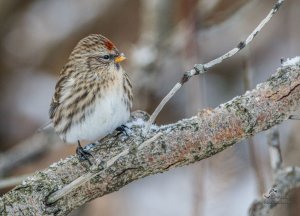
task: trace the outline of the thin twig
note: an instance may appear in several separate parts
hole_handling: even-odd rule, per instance
[[[143,132],[144,134],[142,135],[146,136],[150,128],[150,127],[154,122],[157,116],[163,108],[165,105],[174,95],[181,87],[184,84],[180,83],[176,83],[176,84],[172,89],[163,99],[152,114],[149,119],[144,131]]]
[[[185,72],[182,78],[163,99],[152,114],[149,120],[148,121],[144,131],[144,135],[145,135],[149,132],[150,127],[154,122],[156,118],[165,105],[182,86],[185,82],[186,83],[192,76],[202,74],[206,72],[211,68],[216,65],[233,56],[247,46],[253,39],[269,21],[278,10],[284,1],[285,0],[278,0],[274,6],[268,14],[251,33],[246,39],[245,41],[241,41],[237,46],[229,51],[223,55],[205,64],[196,64],[193,69],[189,70],[190,71]]]
[[[95,165],[91,168],[91,172],[89,172],[83,175],[76,179],[72,182],[61,189],[51,194],[50,195],[47,200],[47,203],[51,204],[62,198],[64,196],[68,194],[75,189],[79,187],[93,178],[98,175],[105,171],[115,163],[118,159],[127,155],[130,153],[130,148],[127,148],[119,154],[107,161],[105,165],[102,166],[100,172],[96,172],[99,171],[99,170],[97,165]],[[145,141],[137,147],[137,150],[140,150],[154,141],[159,138],[162,134],[161,132],[154,135],[154,136],[149,139]]]
[[[29,173],[31,174],[22,175],[18,176],[10,177],[4,179],[0,179],[0,189],[8,188],[11,187],[15,186],[19,184],[28,177],[33,175],[33,173]]]

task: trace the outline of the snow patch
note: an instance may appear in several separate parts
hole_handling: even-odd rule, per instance
[[[283,65],[281,66],[285,66],[283,67],[287,66],[291,66],[295,65],[300,64],[300,56],[298,56],[293,58],[289,58],[281,64]]]
[[[132,121],[125,124],[128,128],[130,128],[134,126],[144,126],[146,122],[141,118],[137,118],[139,119],[136,119]]]

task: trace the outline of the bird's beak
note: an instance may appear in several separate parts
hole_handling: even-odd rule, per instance
[[[124,54],[122,52],[120,55],[114,58],[114,62],[117,63],[119,63],[125,60],[126,60],[126,58]]]

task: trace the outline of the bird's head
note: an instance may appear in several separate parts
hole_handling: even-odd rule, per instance
[[[74,49],[70,56],[70,60],[83,63],[87,66],[89,71],[108,72],[118,72],[120,68],[120,63],[126,59],[123,53],[120,53],[114,44],[110,40],[103,36],[99,34],[92,34],[80,40]]]

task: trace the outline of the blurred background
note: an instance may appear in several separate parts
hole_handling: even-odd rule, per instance
[[[29,0],[25,1],[13,0],[0,0],[0,7],[0,139],[0,180],[9,177],[29,174],[47,167],[52,163],[75,152],[75,146],[65,145],[50,131],[48,135],[35,133],[37,129],[48,121],[48,110],[60,69],[65,64],[72,49],[80,39],[92,33],[101,33],[112,40],[128,59],[123,65],[131,78],[134,88],[134,109],[141,109],[151,113],[161,100],[181,77],[184,71],[191,69],[195,63],[204,63],[217,57],[237,45],[240,41],[245,39],[273,6],[275,0],[150,0]],[[148,177],[132,183],[117,192],[97,199],[74,211],[70,215],[143,216],[158,215],[162,216],[231,215],[246,215],[253,200],[265,193],[272,183],[272,172],[270,166],[266,131],[247,141],[242,142],[210,158],[189,166],[172,170],[166,173]],[[159,116],[156,124],[166,124],[194,115],[203,108],[214,107],[244,93],[248,89],[265,80],[280,66],[280,59],[300,55],[300,0],[288,0],[249,47],[234,57],[213,68],[209,73],[191,79],[168,104]],[[279,127],[281,145],[284,165],[300,165],[300,121],[288,121]],[[300,190],[295,190],[289,197],[290,203],[276,207],[274,215],[296,215],[300,210]],[[0,194],[9,191],[10,187],[0,188]]]

